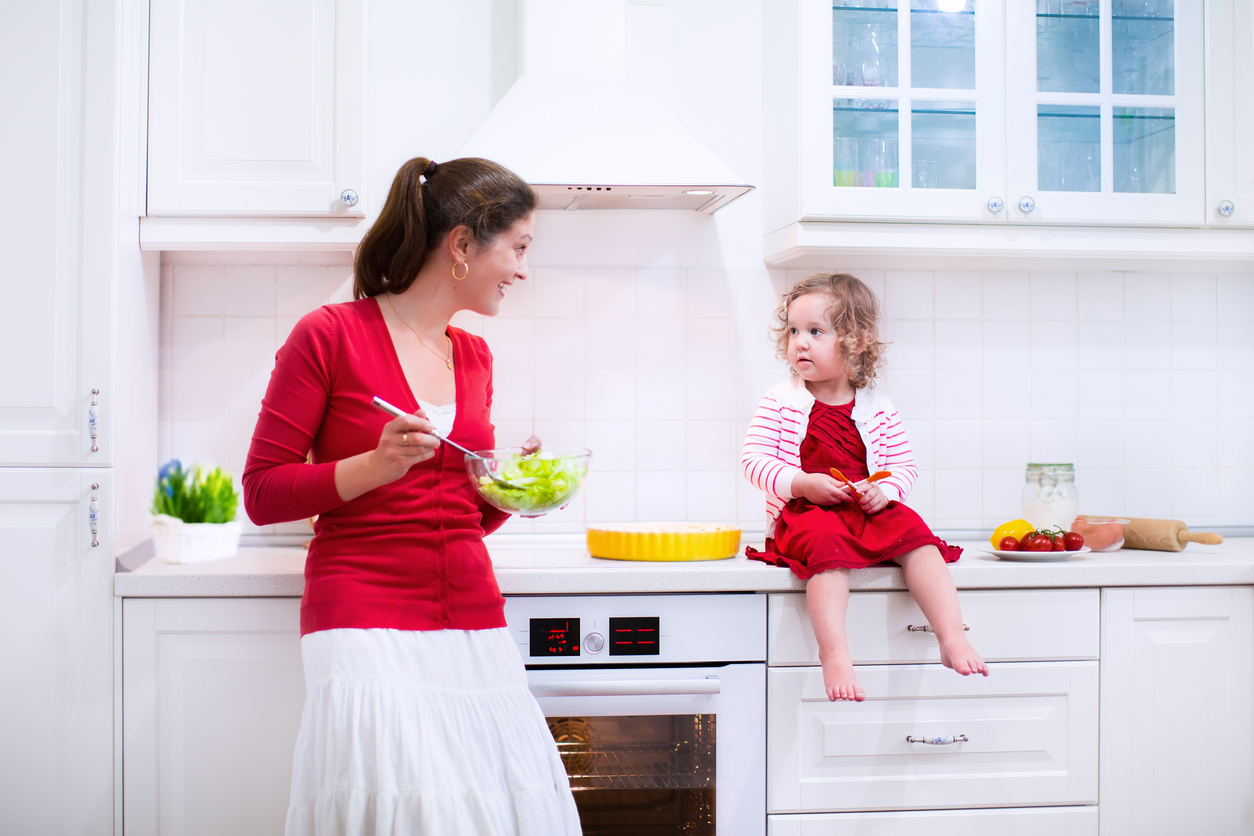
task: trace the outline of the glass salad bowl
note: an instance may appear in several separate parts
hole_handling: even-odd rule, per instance
[[[466,456],[465,464],[470,480],[484,500],[500,510],[525,517],[536,517],[567,505],[579,491],[587,475],[591,458],[591,450],[577,447],[544,447],[534,455],[524,455],[521,447],[477,451],[478,458]]]

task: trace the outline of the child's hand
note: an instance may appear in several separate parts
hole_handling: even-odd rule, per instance
[[[794,477],[792,486],[794,495],[805,498],[815,505],[828,506],[840,503],[853,501],[853,496],[843,484],[829,475],[821,473],[802,473]]]
[[[877,513],[885,508],[890,501],[876,484],[863,481],[854,485],[862,495],[860,502],[861,509],[869,515]]]

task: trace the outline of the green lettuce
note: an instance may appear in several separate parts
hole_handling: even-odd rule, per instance
[[[577,493],[586,474],[586,466],[573,458],[545,458],[541,456],[518,456],[497,460],[502,463],[497,475],[503,480],[517,484],[520,489],[506,487],[486,476],[480,477],[479,490],[482,495],[499,508],[524,514],[540,514],[564,505]]]

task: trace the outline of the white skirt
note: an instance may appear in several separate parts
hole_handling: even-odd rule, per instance
[[[542,712],[528,689],[522,659],[506,628],[473,631],[453,630],[336,629],[314,632],[301,639],[307,695],[295,754],[286,836],[581,836],[580,824],[566,774]]]

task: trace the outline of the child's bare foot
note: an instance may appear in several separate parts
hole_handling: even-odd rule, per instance
[[[989,672],[985,663],[964,635],[960,634],[955,637],[940,643],[940,654],[942,664],[965,676],[974,673],[978,673],[988,676]]]
[[[830,655],[821,659],[825,691],[830,701],[844,700],[865,701],[865,691],[858,680],[851,662],[846,658]]]

